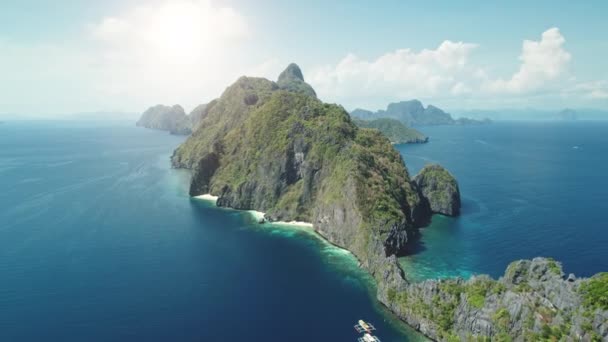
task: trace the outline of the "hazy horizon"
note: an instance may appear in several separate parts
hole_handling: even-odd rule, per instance
[[[608,46],[603,33],[608,31],[608,25],[601,14],[608,5],[599,1],[582,4],[566,2],[509,3],[500,7],[472,1],[455,4],[445,1],[428,4],[414,4],[392,1],[371,8],[358,1],[320,4],[316,1],[293,4],[271,1],[261,3],[233,0],[121,1],[113,0],[100,3],[79,3],[68,6],[46,1],[23,1],[3,4],[0,13],[0,72],[5,80],[0,87],[0,113],[54,117],[61,113],[76,113],[114,110],[138,114],[154,104],[180,104],[187,110],[218,97],[224,89],[242,75],[266,77],[274,80],[289,62],[299,63],[306,78],[323,101],[341,104],[346,108],[380,109],[390,102],[418,99],[449,111],[536,108],[556,110],[567,108],[595,108],[608,111],[608,61],[600,56],[608,54]]]

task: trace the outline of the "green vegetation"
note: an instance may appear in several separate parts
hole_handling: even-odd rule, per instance
[[[301,93],[309,96],[316,97],[316,94],[313,88],[304,81],[304,77],[299,67],[295,64],[291,63],[279,76],[277,83],[280,88],[286,90],[293,92]]]
[[[393,288],[389,288],[387,291],[387,297],[389,301],[390,302],[394,302],[396,298],[397,293],[395,289]]]
[[[529,284],[525,281],[523,281],[514,288],[515,292],[522,293],[531,292],[532,290],[532,289]]]
[[[385,118],[382,118],[369,121],[357,119],[352,120],[359,127],[377,129],[388,138],[391,142],[396,144],[407,143],[423,143],[428,141],[428,138],[415,129],[406,126],[396,119]]]
[[[485,276],[474,278],[474,279],[466,284],[464,291],[467,296],[467,300],[469,304],[478,309],[480,309],[484,306],[486,297],[490,293],[494,293],[498,291],[502,291],[502,284],[500,284],[496,281],[490,278]]]
[[[341,213],[347,222],[342,223],[349,233],[337,232],[348,237],[337,242],[353,252],[364,262],[371,258],[384,257],[384,253],[394,254],[403,249],[408,235],[414,228],[413,210],[422,204],[417,190],[411,181],[400,154],[378,130],[359,128],[352,121],[349,115],[341,106],[324,103],[317,99],[309,85],[305,83],[298,67],[291,64],[281,75],[277,83],[261,78],[242,77],[225,91],[220,98],[207,105],[197,130],[174,153],[172,160],[174,166],[193,169],[194,173],[190,191],[191,195],[210,193],[221,196],[221,205],[264,211],[272,220],[291,220],[312,221],[320,213],[333,219],[334,213]],[[390,245],[385,252],[382,242],[391,238],[401,239]],[[404,233],[391,237],[391,227],[397,227]],[[334,222],[329,229],[338,229]]]
[[[598,274],[582,283],[579,290],[583,298],[583,303],[585,307],[593,310],[597,309],[608,310],[608,272],[604,272]]]
[[[500,332],[495,336],[494,341],[501,342],[511,342],[512,340],[512,339],[507,332]]]
[[[562,272],[561,268],[554,259],[550,259],[549,257],[549,261],[547,265],[549,269],[553,274],[562,276],[561,275]]]
[[[495,312],[492,318],[495,323],[501,330],[506,331],[510,322],[511,318],[509,313],[507,309],[505,308],[500,308],[499,310]]]
[[[435,213],[439,213],[444,215],[455,216],[459,214],[461,205],[459,187],[455,178],[444,168],[439,165],[433,164],[425,166],[414,179],[415,182],[421,190],[423,196],[428,202],[430,206],[430,210]]]

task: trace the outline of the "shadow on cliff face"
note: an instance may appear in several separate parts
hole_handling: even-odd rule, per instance
[[[461,214],[457,217],[452,217],[439,214],[434,214],[426,224],[416,230],[416,234],[410,237],[406,251],[401,255],[397,255],[400,257],[411,256],[425,252],[433,247],[427,245],[422,237],[426,229],[427,230],[434,230],[455,229],[455,221],[459,220],[462,216],[469,215],[474,215],[482,212],[482,209],[477,202],[465,198],[462,203]]]

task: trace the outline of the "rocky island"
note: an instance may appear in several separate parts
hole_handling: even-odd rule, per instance
[[[190,135],[202,118],[206,105],[204,104],[198,106],[188,115],[186,115],[184,109],[179,105],[167,106],[161,104],[148,108],[142,115],[135,125],[153,129],[168,131],[172,134],[181,135]]]
[[[359,128],[370,128],[377,129],[389,139],[393,144],[414,143],[424,143],[428,142],[429,138],[417,130],[412,128],[408,127],[396,119],[384,118],[372,120],[363,120],[354,118],[353,121]]]
[[[266,212],[265,219],[272,221],[309,221],[317,233],[332,243],[352,252],[377,283],[377,299],[400,318],[430,338],[443,341],[488,341],[569,340],[600,341],[608,336],[608,276],[604,274],[588,279],[565,278],[558,262],[548,259],[514,262],[499,281],[480,275],[469,279],[429,280],[418,283],[409,283],[396,258],[408,253],[411,241],[417,237],[419,228],[428,224],[433,214],[458,215],[460,211],[460,192],[455,178],[440,165],[427,166],[415,177],[411,177],[400,154],[392,146],[390,140],[376,129],[358,127],[347,112],[339,105],[323,103],[305,81],[300,69],[293,63],[282,73],[277,83],[263,78],[242,77],[201,110],[200,122],[190,137],[175,150],[171,159],[173,167],[190,169],[193,175],[190,187],[190,196],[209,194],[217,196],[217,206]]]
[[[375,112],[359,108],[352,111],[350,116],[365,120],[370,120],[382,118],[390,118],[398,120],[409,127],[418,126],[453,125],[486,124],[492,122],[488,119],[480,120],[465,118],[454,119],[450,114],[445,112],[439,108],[432,105],[425,106],[418,100],[412,100],[408,101],[403,101],[395,103],[390,103],[385,110],[379,110]]]

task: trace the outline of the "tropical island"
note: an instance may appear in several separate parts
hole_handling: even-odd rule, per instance
[[[458,183],[448,170],[438,165],[428,165],[412,178],[401,156],[393,147],[390,140],[377,129],[360,127],[341,106],[320,101],[295,64],[290,64],[276,82],[262,78],[242,77],[226,89],[222,95],[205,106],[191,136],[175,150],[171,159],[173,167],[192,170],[190,196],[210,195],[217,197],[216,206],[264,212],[267,221],[308,221],[318,234],[332,243],[353,252],[361,266],[372,275],[377,285],[377,299],[402,320],[431,339],[443,341],[542,341],[567,340],[600,341],[608,338],[608,273],[599,274],[591,278],[577,278],[571,274],[566,277],[559,262],[545,258],[513,262],[499,280],[482,275],[466,280],[460,279],[428,280],[417,283],[409,282],[397,259],[410,252],[410,245],[418,237],[420,229],[429,224],[434,214],[458,216],[461,204]]]
[[[136,126],[167,131],[168,131],[172,134],[181,135],[190,135],[196,126],[200,121],[206,105],[202,104],[193,109],[189,115],[186,115],[184,109],[179,105],[168,106],[160,104],[147,109],[141,116],[140,119],[136,122]]]
[[[380,110],[373,112],[369,110],[357,108],[350,113],[352,117],[358,118],[364,120],[370,120],[382,118],[390,118],[398,120],[408,127],[419,126],[455,125],[487,124],[492,122],[486,118],[479,120],[464,117],[455,119],[450,114],[445,112],[441,109],[432,105],[425,106],[418,100],[411,100],[409,101],[403,101],[395,103],[390,103],[385,110]]]
[[[414,143],[428,143],[429,138],[419,131],[413,128],[408,127],[396,119],[384,118],[369,120],[363,120],[354,118],[353,121],[359,128],[371,128],[376,129],[383,133],[393,144]]]

